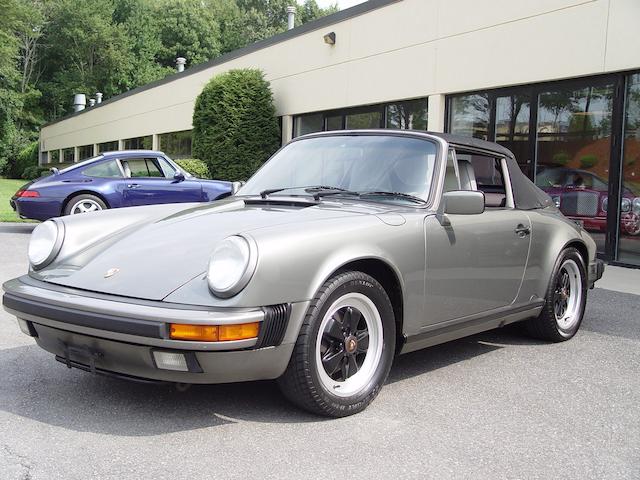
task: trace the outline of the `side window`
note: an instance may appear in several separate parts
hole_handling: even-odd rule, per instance
[[[485,203],[488,208],[499,208],[507,206],[507,190],[505,186],[505,179],[502,160],[496,157],[457,150],[456,157],[458,166],[461,189],[466,190],[475,190],[482,191],[485,195]]]
[[[109,178],[118,178],[122,177],[121,172],[115,160],[105,162],[86,168],[82,173],[84,175],[92,177]]]
[[[122,160],[123,167],[125,171],[126,176],[132,178],[164,178],[165,176],[161,169],[157,158],[131,158],[126,160]]]
[[[447,192],[461,189],[460,181],[458,177],[456,157],[456,153],[453,149],[449,149],[445,173],[444,192]]]
[[[163,158],[159,158],[158,160],[166,178],[173,178],[175,174],[176,170],[170,163]]]

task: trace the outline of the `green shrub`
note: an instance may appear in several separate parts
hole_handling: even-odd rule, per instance
[[[36,179],[42,176],[50,173],[50,168],[46,167],[42,167],[37,165],[32,165],[34,166],[29,166],[25,168],[22,174],[22,178],[27,180],[31,180]]]
[[[10,171],[11,178],[25,178],[24,175],[25,170],[30,167],[38,167],[38,158],[39,148],[38,141],[33,141],[20,151],[15,160]]]
[[[207,84],[196,100],[193,117],[193,154],[208,164],[210,173],[214,178],[235,181],[248,179],[280,146],[280,134],[271,90],[261,71],[252,69],[232,70],[215,77]]]
[[[552,159],[554,164],[558,166],[563,166],[567,164],[569,162],[570,158],[569,154],[566,152],[558,152],[553,155]]]
[[[179,160],[174,160],[182,169],[198,178],[206,179],[210,179],[212,178],[209,172],[209,169],[206,163],[200,160],[196,159],[183,159]]]
[[[584,169],[589,169],[591,168],[598,163],[598,157],[594,154],[589,154],[582,156],[580,159],[580,167]]]

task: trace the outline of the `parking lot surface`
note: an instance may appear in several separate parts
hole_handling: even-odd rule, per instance
[[[514,327],[492,331],[397,358],[385,388],[367,411],[347,419],[329,420],[309,415],[288,404],[272,382],[193,387],[182,393],[169,386],[145,386],[67,369],[20,332],[13,317],[2,311],[0,317],[0,479],[168,478],[376,478],[640,479],[640,296],[597,288],[589,292],[588,306],[582,328],[573,340],[558,345],[529,340]],[[27,272],[26,247],[31,226],[0,225],[0,282]]]

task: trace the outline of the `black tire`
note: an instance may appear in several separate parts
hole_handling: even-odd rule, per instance
[[[64,208],[63,215],[71,215],[73,207],[79,202],[85,200],[89,203],[93,203],[99,207],[96,211],[101,210],[105,210],[109,208],[104,201],[100,198],[94,195],[88,194],[80,194],[76,195],[69,199]]]
[[[281,391],[294,404],[312,413],[333,417],[343,417],[357,413],[365,409],[376,397],[387,378],[393,361],[395,350],[395,319],[392,305],[384,288],[373,278],[365,273],[354,271],[346,271],[338,273],[324,283],[312,301],[308,310],[286,371],[278,380]],[[340,396],[330,391],[320,378],[320,368],[324,374],[328,373],[316,357],[316,344],[320,327],[330,307],[348,294],[362,294],[376,306],[382,325],[382,349],[379,362],[360,390],[349,396]],[[347,325],[344,316],[340,324]],[[367,347],[370,347],[368,337],[367,333]],[[341,347],[347,349],[347,342]]]
[[[536,338],[553,342],[561,342],[571,339],[577,332],[582,322],[586,304],[587,292],[587,278],[584,260],[578,250],[574,248],[567,248],[561,252],[555,264],[552,276],[545,297],[545,304],[539,316],[524,323],[528,334]],[[554,306],[556,295],[563,272],[563,267],[568,260],[577,266],[579,277],[578,282],[581,294],[576,304],[575,322],[568,328],[563,328],[557,319]]]

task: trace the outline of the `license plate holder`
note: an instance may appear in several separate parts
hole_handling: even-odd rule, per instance
[[[100,351],[85,345],[79,346],[70,344],[65,342],[61,342],[63,353],[63,361],[70,370],[73,366],[72,363],[76,360],[71,359],[71,355],[82,360],[86,360],[86,365],[90,368],[91,373],[96,374],[96,359],[104,357],[104,354]],[[80,363],[85,363],[84,361],[80,361]]]

